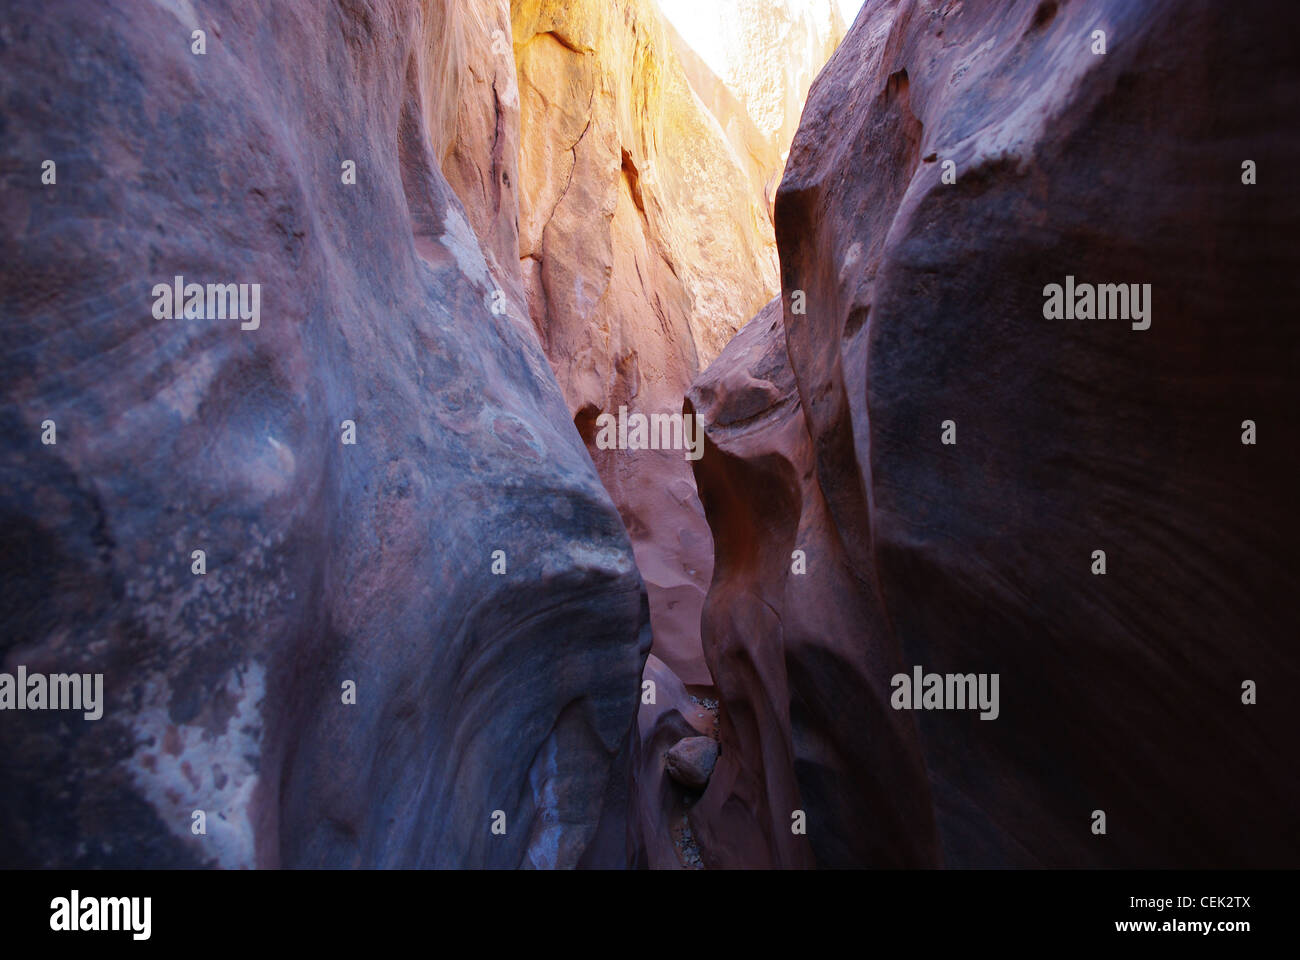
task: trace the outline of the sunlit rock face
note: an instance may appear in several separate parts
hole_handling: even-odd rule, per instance
[[[526,314],[518,252],[519,95],[512,47],[509,0],[460,0],[426,3],[424,42],[428,50],[421,62],[420,84],[433,156],[439,160],[444,177],[462,202],[502,296],[517,316]]]
[[[763,197],[771,204],[811,84],[844,36],[845,26],[836,0],[659,0],[666,17],[681,39],[677,46],[694,89],[719,120],[739,156],[743,158]]]
[[[600,450],[596,443],[598,418],[626,406],[630,414],[680,413],[683,396],[693,377],[778,287],[775,248],[764,205],[716,121],[692,90],[653,3],[648,0],[516,0],[511,9],[521,106],[520,255],[530,310],[577,424],[629,530],[650,593],[656,654],[687,683],[708,683],[699,644],[699,611],[711,572],[712,548],[685,450]]]
[[[388,0],[335,4],[251,0],[222,7],[53,1],[7,11],[6,37],[41,37],[40,43],[6,43],[0,293],[7,327],[0,386],[0,671],[103,673],[103,717],[48,711],[5,712],[0,720],[0,864],[7,866],[570,867],[585,854],[599,819],[612,760],[631,728],[648,644],[646,599],[624,528],[593,467],[526,312],[493,312],[493,294],[515,271],[510,47],[485,59],[505,15],[499,5]],[[154,288],[179,276],[196,283],[258,283],[261,306],[255,330],[232,318],[160,316]],[[57,160],[57,184],[40,184],[41,159]],[[206,52],[192,53],[193,30],[205,30]],[[57,426],[57,443],[42,443],[44,420]]]
[[[955,2],[868,5],[813,87],[775,206],[784,285],[781,309],[750,324],[693,387],[692,405],[709,413],[709,446],[695,470],[718,550],[703,632],[721,703],[722,757],[694,817],[704,851],[721,861],[884,865],[1176,867],[1288,866],[1298,855],[1293,802],[1300,785],[1288,731],[1296,729],[1295,472],[1294,374],[1300,341],[1292,315],[1300,288],[1294,233],[1300,202],[1288,175],[1300,134],[1281,109],[1300,89],[1293,47],[1297,7],[1272,3],[1272,17],[1245,18],[1220,2]],[[914,670],[999,675],[1000,709],[991,720],[970,709],[895,710],[893,676]],[[1045,287],[1078,281],[1152,285],[1148,318],[1048,316]],[[807,814],[806,851],[778,828],[794,803]],[[1246,419],[1259,425],[1256,443],[1242,443]],[[1242,182],[1247,159],[1260,171],[1253,185]]]

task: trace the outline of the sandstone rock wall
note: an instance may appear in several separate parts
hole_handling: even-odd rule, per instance
[[[833,522],[818,480],[815,454],[787,354],[780,298],[761,310],[691,388],[687,403],[709,423],[707,451],[696,467],[698,485],[717,547],[714,575],[703,613],[703,642],[721,706],[721,754],[708,789],[690,815],[707,864],[718,867],[809,867],[819,860],[858,865],[927,866],[937,862],[937,846],[928,786],[911,722],[888,709],[888,689],[878,689],[874,678],[898,669],[898,656],[878,643],[887,628],[878,604],[857,575]],[[809,833],[794,834],[792,816],[801,809],[812,822]],[[861,822],[874,825],[868,836],[832,828]]]
[[[713,70],[670,21],[666,19],[664,29],[693,91],[705,108],[718,123],[730,146],[733,155],[749,180],[748,190],[751,196],[763,198],[768,222],[759,224],[762,234],[775,245],[774,233],[771,226],[771,209],[784,160],[783,149],[788,149],[789,140],[783,145],[761,131],[740,99]]]
[[[103,672],[106,704],[100,721],[51,712],[6,713],[0,726],[0,863],[17,866],[565,866],[578,862],[594,832],[612,759],[631,727],[647,644],[645,596],[625,531],[589,459],[527,315],[488,308],[513,263],[508,63],[482,60],[482,34],[451,15],[502,16],[495,4],[246,2],[107,5],[56,0],[10,10],[6,24],[0,293],[8,342],[0,372],[4,448],[0,460],[0,658],[4,671]],[[180,275],[188,282],[260,284],[259,325],[244,331],[238,319],[159,317],[153,288]],[[192,811],[206,811],[207,835],[191,834]],[[43,160],[57,161],[57,183],[41,184]],[[506,552],[507,572],[492,573],[494,549]],[[343,445],[342,421],[355,421],[355,444]],[[193,550],[206,551],[206,574],[194,574]],[[193,30],[205,30],[206,52],[192,53]],[[45,420],[57,425],[57,444],[42,443]],[[494,810],[505,815],[506,834],[490,833]],[[356,162],[356,184],[341,182],[346,160]],[[356,705],[343,703],[343,682],[355,682]]]
[[[716,121],[690,89],[654,4],[644,0],[515,1],[511,7],[521,103],[520,255],[530,310],[579,428],[629,530],[650,595],[657,655],[688,684],[710,682],[699,648],[699,612],[711,567],[711,547],[685,451],[602,451],[595,446],[596,418],[627,406],[629,413],[678,413],[690,380],[777,288],[774,242],[764,231],[766,213]]]
[[[721,123],[738,155],[750,163],[760,191],[770,209],[810,86],[847,31],[835,0],[662,0],[668,20],[687,32],[676,46],[693,88]]]
[[[793,862],[783,773],[789,753],[813,859],[822,865],[1255,866],[1293,864],[1299,851],[1289,809],[1300,784],[1290,754],[1299,668],[1292,597],[1297,434],[1293,383],[1300,342],[1286,317],[1300,294],[1292,227],[1300,214],[1287,174],[1300,134],[1282,120],[1300,88],[1293,50],[1296,8],[1272,3],[1270,18],[1210,2],[878,2],[869,4],[813,88],[776,203],[788,375],[766,318],[719,358],[691,395],[714,419],[697,475],[719,554],[705,614],[705,647],[732,727],[698,817],[733,862],[744,847],[730,833],[768,836],[769,859]],[[918,665],[927,671],[1000,674],[1000,715],[988,721],[967,710],[892,710],[890,676]],[[1151,328],[1135,331],[1129,319],[1049,319],[1044,313],[1046,285],[1079,282],[1152,284]],[[739,489],[760,491],[765,511],[737,502]],[[789,553],[807,551],[807,575],[791,573]],[[1258,443],[1242,444],[1243,420],[1258,422]],[[1257,704],[1242,703],[1246,680],[1260,685]],[[1258,165],[1258,183],[1242,183],[1245,160]],[[1106,575],[1096,575],[1094,550],[1106,551]],[[1108,817],[1105,836],[1092,832],[1098,809]],[[1093,53],[1095,30],[1105,31],[1106,53]],[[952,421],[956,444],[941,443],[945,421]],[[723,775],[723,765],[767,777]]]
[[[432,150],[448,183],[463,203],[498,287],[517,316],[526,312],[518,255],[520,102],[512,44],[509,0],[426,1],[421,43],[426,53],[421,60],[421,91]]]

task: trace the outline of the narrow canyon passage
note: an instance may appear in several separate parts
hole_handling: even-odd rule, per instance
[[[1300,194],[1290,182],[1300,6],[1278,0],[1254,20],[1215,0],[195,0],[114,4],[51,0],[14,6],[0,32],[4,64],[0,284],[8,344],[0,371],[0,866],[99,868],[1199,868],[1294,866],[1297,703],[1295,584],[1297,407]]]
[[[514,2],[510,11],[516,71],[519,119],[519,250],[526,304],[593,461],[623,520],[648,594],[652,640],[626,772],[634,796],[632,861],[652,868],[703,863],[686,815],[708,782],[719,736],[718,700],[701,637],[701,615],[713,572],[713,539],[697,492],[694,469],[704,454],[704,420],[682,412],[687,390],[743,325],[780,292],[771,206],[807,88],[846,32],[835,0],[750,0],[746,3],[658,4],[649,0],[611,4],[601,1],[565,5]],[[621,849],[604,852],[612,866],[625,859]],[[690,773],[678,768],[687,751],[694,751]],[[478,177],[510,178],[506,170]]]
[[[1116,529],[1154,512],[1131,556],[1160,557],[1173,539],[1198,539],[1196,503],[1244,483],[1267,503],[1278,491],[1245,465],[1199,463],[1203,497],[1173,496],[1157,509],[1135,488],[1113,489],[1125,458],[1101,438],[1121,436],[1161,458],[1191,443],[1196,427],[1127,414],[1126,409],[1207,409],[1215,390],[1169,391],[1203,360],[1178,353],[1158,378],[1137,372],[1150,363],[1100,325],[1068,349],[1043,331],[1011,334],[991,316],[1037,317],[1037,293],[1057,274],[1152,274],[1175,290],[1188,269],[1211,270],[1239,304],[1284,301],[1279,279],[1169,251],[1150,195],[1090,193],[1093,171],[1125,169],[1132,159],[1096,139],[1152,122],[1173,88],[1145,69],[1154,62],[1234,108],[1243,93],[1204,90],[1171,35],[1227,28],[1204,4],[1174,32],[1157,4],[870,3],[833,60],[847,27],[830,1],[514,3],[510,6],[520,106],[519,241],[526,303],[579,431],[627,530],[648,594],[652,641],[637,718],[586,865],[673,867],[1159,864],[1158,804],[1196,780],[1194,754],[1168,746],[1178,731],[1228,728],[1266,753],[1255,718],[1223,707],[1192,719],[1204,687],[1170,667],[1136,683],[1090,671],[1076,637],[1125,617],[1130,664],[1156,628],[1150,605],[1059,591],[1074,575],[1063,551],[1032,561],[1036,537],[1064,538],[1080,556],[1096,556],[1081,525],[1046,531],[1020,507],[1001,515],[993,504],[1085,504],[1094,488],[1108,505],[1086,526]],[[898,710],[896,679],[908,665],[990,663],[1018,692],[1012,720],[974,726]],[[1222,612],[1250,638],[1232,652],[1208,637],[1199,643],[1204,672],[1247,662],[1281,668],[1275,582],[1237,582]],[[1034,368],[1049,356],[1076,371],[1103,366],[1129,388],[1091,432],[1062,428],[1090,399],[992,372]],[[1140,703],[1155,682],[1183,692],[1183,707],[1147,726],[1171,763],[1161,781],[1115,785],[1109,764],[1141,767],[1145,752],[1123,732],[1142,722],[1113,703]],[[1074,794],[1085,786],[1144,823],[1145,834],[1108,853],[1062,824]],[[1235,219],[1227,196],[1179,198],[1193,230],[1269,248],[1277,220]],[[1041,761],[1034,735],[1063,711],[1086,718],[1092,737],[1067,724],[1052,742],[1075,758],[1067,772],[1035,782],[1048,807],[1030,810],[1012,785]],[[635,419],[680,412],[704,426],[701,450],[649,450]],[[1237,338],[1225,339],[1232,394],[1277,403],[1253,370],[1263,357]],[[1096,224],[1122,221],[1113,260],[1087,239],[1094,226],[1049,227],[1062,201]],[[1258,862],[1269,850],[1227,836],[1199,854]],[[1227,787],[1206,797],[1203,822],[1253,802]],[[1026,416],[1036,437],[1057,436],[1040,461],[1014,441]],[[978,445],[979,471],[950,454],[960,423]],[[1046,622],[1023,591],[1049,591],[1066,621]],[[1214,139],[1210,120],[1169,132],[1183,143]],[[1253,526],[1249,553],[1278,556],[1282,545]],[[1097,473],[1070,468],[1081,449],[1095,457]],[[1064,681],[1062,671],[1089,676],[1091,694]],[[1107,52],[1102,26],[1126,39]],[[1173,584],[1197,579],[1190,567],[1170,574]],[[1197,620],[1165,608],[1163,622]],[[991,700],[980,717],[1003,716]]]

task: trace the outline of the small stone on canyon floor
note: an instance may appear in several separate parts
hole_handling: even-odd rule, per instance
[[[673,779],[688,787],[699,789],[707,785],[718,756],[718,744],[712,738],[701,736],[682,739],[668,751],[666,759],[666,770]]]

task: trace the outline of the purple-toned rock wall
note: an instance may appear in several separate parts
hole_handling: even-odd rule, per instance
[[[624,528],[592,465],[526,313],[493,311],[497,281],[433,151],[427,82],[448,16],[440,4],[247,2],[207,6],[55,2],[13,8],[4,24],[2,316],[4,320],[0,521],[0,660],[5,671],[103,673],[102,718],[50,711],[4,714],[0,727],[0,863],[18,866],[566,866],[576,864],[594,832],[612,759],[630,730],[649,639],[644,591]],[[207,284],[243,284],[247,319],[217,310]],[[177,277],[204,286],[190,313],[164,295]],[[55,183],[41,183],[44,160],[54,160]],[[194,810],[204,811],[207,833],[194,834]]]

